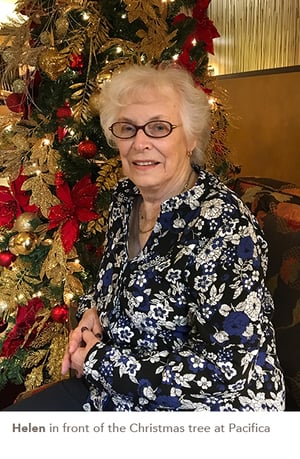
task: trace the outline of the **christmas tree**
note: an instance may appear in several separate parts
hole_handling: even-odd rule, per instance
[[[5,90],[5,104],[11,114],[0,117],[0,177],[5,183],[0,186],[0,390],[9,382],[16,384],[24,383],[27,390],[61,378],[60,363],[67,341],[72,313],[76,308],[78,297],[88,291],[96,276],[105,235],[108,209],[112,190],[120,176],[120,162],[116,152],[108,146],[100,128],[97,101],[103,83],[124,66],[133,63],[155,65],[163,61],[174,61],[187,68],[194,76],[196,84],[211,97],[213,121],[211,141],[209,146],[207,167],[225,180],[229,180],[234,172],[224,140],[227,123],[226,112],[218,97],[215,81],[208,69],[208,55],[213,52],[213,40],[220,35],[206,13],[211,0],[150,0],[146,1],[138,0],[19,0],[15,7],[21,19],[1,26],[1,32],[5,39],[1,46],[1,85]]]

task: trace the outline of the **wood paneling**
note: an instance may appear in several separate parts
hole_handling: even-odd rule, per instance
[[[228,145],[232,152],[233,160],[242,166],[242,175],[255,175],[275,178],[281,180],[287,180],[300,185],[300,93],[299,89],[300,77],[300,68],[299,71],[271,72],[235,76],[218,79],[219,85],[227,91],[229,109],[233,122],[228,131]]]

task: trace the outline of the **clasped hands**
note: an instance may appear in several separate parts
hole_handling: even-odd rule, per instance
[[[92,308],[85,311],[77,327],[70,332],[68,344],[62,361],[61,371],[64,376],[70,369],[75,370],[76,375],[78,378],[82,376],[83,372],[83,368],[86,356],[89,351],[94,345],[102,340],[102,327],[97,312],[96,308]]]

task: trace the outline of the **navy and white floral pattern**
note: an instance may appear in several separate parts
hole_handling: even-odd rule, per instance
[[[129,258],[127,244],[131,209],[139,191],[128,178],[120,182],[113,199],[105,252],[94,291],[82,298],[78,311],[78,319],[87,307],[96,307],[106,332],[107,339],[93,347],[87,356],[84,368],[84,375],[90,385],[90,398],[84,406],[84,410],[121,411],[202,411],[284,411],[284,383],[276,352],[273,327],[270,320],[273,312],[273,301],[263,282],[267,267],[267,246],[262,233],[254,217],[238,197],[215,177],[203,170],[199,170],[199,178],[193,188],[162,203],[160,216],[144,248],[133,259]]]

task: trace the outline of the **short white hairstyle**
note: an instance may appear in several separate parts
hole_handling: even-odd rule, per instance
[[[133,65],[126,67],[120,72],[113,75],[111,79],[104,84],[101,91],[99,101],[100,122],[105,136],[109,145],[115,148],[115,139],[109,128],[117,119],[120,109],[125,107],[133,101],[139,101],[143,102],[143,96],[146,90],[151,90],[160,95],[167,95],[169,91],[174,91],[179,97],[179,108],[181,120],[187,140],[192,139],[196,139],[196,145],[191,157],[191,162],[201,165],[205,163],[205,151],[209,141],[211,130],[210,109],[207,96],[203,90],[195,84],[193,77],[188,71],[177,65],[171,64],[167,65],[153,66],[147,64],[145,65]]]

